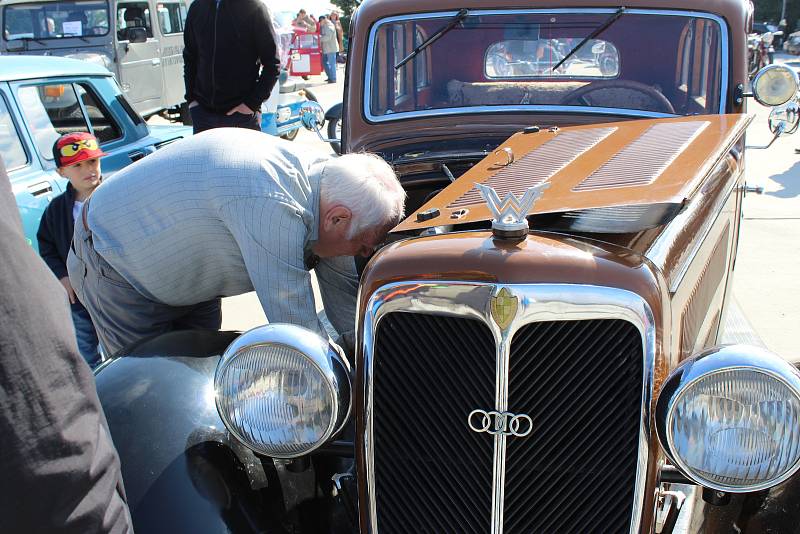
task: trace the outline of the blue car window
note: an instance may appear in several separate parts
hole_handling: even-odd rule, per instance
[[[25,166],[28,162],[27,155],[4,100],[0,96],[0,155],[8,171]]]
[[[18,100],[28,126],[38,148],[40,154],[47,159],[52,160],[52,147],[55,141],[60,135],[77,132],[90,132],[72,84],[64,84],[45,84],[24,86],[19,89]]]
[[[96,96],[93,90],[86,84],[76,84],[76,90],[82,102],[92,129],[92,133],[97,137],[101,144],[122,138],[122,130],[107,109]]]

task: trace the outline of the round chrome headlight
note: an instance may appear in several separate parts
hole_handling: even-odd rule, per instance
[[[758,72],[754,78],[752,84],[753,96],[759,103],[765,106],[778,106],[783,104],[794,98],[798,90],[798,78],[794,71],[785,66],[773,64],[765,67]]]
[[[667,378],[657,400],[656,419],[659,438],[667,454],[679,469],[694,482],[713,489],[736,493],[751,492],[771,487],[787,479],[800,468],[800,373],[783,359],[763,349],[739,345],[711,349],[682,364]]]
[[[238,338],[228,347],[218,365],[215,377],[215,389],[217,409],[227,429],[247,446],[259,453],[275,458],[293,458],[307,454],[322,445],[341,429],[349,415],[350,403],[350,368],[340,349],[310,330],[298,326],[282,324],[269,324],[249,331]]]

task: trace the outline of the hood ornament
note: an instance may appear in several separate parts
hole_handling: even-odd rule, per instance
[[[547,182],[527,188],[521,199],[517,197],[510,191],[501,202],[497,192],[492,187],[478,183],[474,183],[493,215],[492,228],[494,236],[503,239],[522,239],[527,235],[529,228],[527,215],[533,205],[543,194],[544,190],[551,185]]]

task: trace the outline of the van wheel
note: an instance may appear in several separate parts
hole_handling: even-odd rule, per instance
[[[193,124],[192,116],[188,107],[188,103],[184,102],[179,107],[179,116],[180,120],[184,125],[188,126],[192,126]]]

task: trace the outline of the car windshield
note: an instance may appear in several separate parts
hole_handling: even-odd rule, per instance
[[[109,32],[109,10],[107,2],[94,0],[92,1],[72,1],[25,3],[5,6],[3,16],[3,35],[5,40],[26,39],[38,40],[105,35]]]
[[[616,9],[588,9],[571,11],[475,11],[401,67],[394,68],[418,46],[453,19],[455,12],[386,18],[373,27],[370,38],[365,107],[368,119],[379,121],[424,114],[463,113],[491,107],[498,111],[530,110],[579,111],[655,116],[721,113],[728,69],[726,31],[715,16],[688,13],[627,10],[596,36],[589,39],[560,66],[560,61],[615,14]]]

